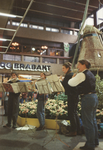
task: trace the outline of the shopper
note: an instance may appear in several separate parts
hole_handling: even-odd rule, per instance
[[[46,94],[39,94],[38,92],[37,97],[38,101],[37,108],[37,115],[40,125],[36,130],[36,131],[43,130],[45,127],[45,103],[48,98],[48,95]],[[46,79],[46,74],[43,72],[41,72],[40,75],[41,79]]]
[[[66,135],[68,136],[76,136],[77,134],[81,134],[80,121],[77,113],[77,109],[78,101],[79,101],[77,93],[77,90],[74,86],[73,88],[68,85],[68,81],[72,78],[73,74],[73,72],[71,70],[71,63],[69,62],[65,63],[64,63],[62,67],[62,70],[65,74],[65,76],[63,80],[62,79],[62,84],[65,90],[65,94],[68,96],[68,114],[69,118],[67,119],[70,119],[70,125],[71,125],[69,134]]]
[[[13,124],[12,128],[14,128],[15,130],[16,126],[17,120],[19,109],[19,97],[20,93],[17,93],[9,92],[8,103],[8,123],[2,127],[11,127],[11,122],[13,118]],[[15,83],[20,81],[18,80],[16,72],[12,72],[11,75],[11,77],[9,81],[7,82],[10,83]]]
[[[87,140],[84,146],[82,147],[80,147],[80,149],[87,150],[94,150],[95,148],[95,146],[99,145],[98,135],[98,131],[96,119],[96,111],[98,104],[98,100],[97,95],[95,91],[95,78],[93,74],[89,69],[91,65],[87,60],[79,60],[77,66],[79,72],[76,76],[75,74],[74,77],[68,81],[68,83],[71,87],[75,87],[78,86],[78,94],[81,95],[81,105],[82,109],[81,112],[84,129],[85,133],[86,139]]]

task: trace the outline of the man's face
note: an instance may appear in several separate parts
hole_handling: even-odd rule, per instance
[[[14,79],[17,78],[16,74],[12,74],[12,76],[10,76]]]
[[[84,63],[82,66],[82,64],[78,62],[77,67],[78,71],[81,72],[86,69],[86,67]]]

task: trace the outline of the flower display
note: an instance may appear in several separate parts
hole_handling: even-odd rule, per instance
[[[37,100],[33,102],[26,102],[21,104],[20,102],[19,109],[19,116],[24,117],[36,118],[37,104]]]
[[[59,119],[63,119],[68,120],[68,106],[67,97],[64,93],[60,93],[62,94],[59,94],[59,96],[54,96],[55,99],[51,99],[49,98],[45,103],[45,115],[46,119],[55,119],[57,117]],[[37,104],[38,100],[37,100],[30,102],[26,102],[24,103],[19,105],[19,116],[23,117],[36,118],[37,118],[36,111],[37,113]],[[100,122],[103,122],[103,107],[100,106],[103,105],[102,100],[99,102],[101,102],[98,106],[98,108],[96,112],[96,118],[102,121]],[[78,102],[78,106],[77,111],[79,116],[81,117],[81,100]]]
[[[46,118],[49,119],[49,118],[52,119],[56,118],[57,115],[59,119],[67,119],[68,114],[67,109],[67,101],[65,105],[64,102],[65,101],[60,100],[58,101],[54,99],[50,99],[46,102],[45,106]]]

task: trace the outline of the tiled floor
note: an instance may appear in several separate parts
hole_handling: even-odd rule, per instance
[[[78,145],[72,150],[79,150],[79,146],[80,147],[85,145],[85,142],[79,142]],[[99,142],[99,146],[96,147],[95,150],[103,150],[103,141],[101,142]]]
[[[7,123],[7,117],[1,115],[4,113],[3,107],[1,105],[0,110],[0,150],[79,150],[79,147],[85,143],[85,136],[84,136],[66,137],[65,135],[55,134],[55,130],[48,130],[46,129],[42,131],[35,131],[35,129],[34,127],[32,130],[30,125],[29,130],[23,130],[23,126],[20,130],[15,130],[11,128],[10,129],[4,128],[2,126]],[[103,148],[103,139],[100,139],[100,143],[99,147],[94,150],[103,150],[102,146]]]

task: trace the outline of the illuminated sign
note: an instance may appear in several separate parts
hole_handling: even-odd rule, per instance
[[[8,62],[7,63],[1,62],[0,65],[0,69],[9,69],[18,70],[31,71],[48,71],[46,72],[50,71],[50,67],[52,66],[46,65],[41,65],[29,64],[23,65],[25,64],[18,63],[14,63],[12,64]]]

